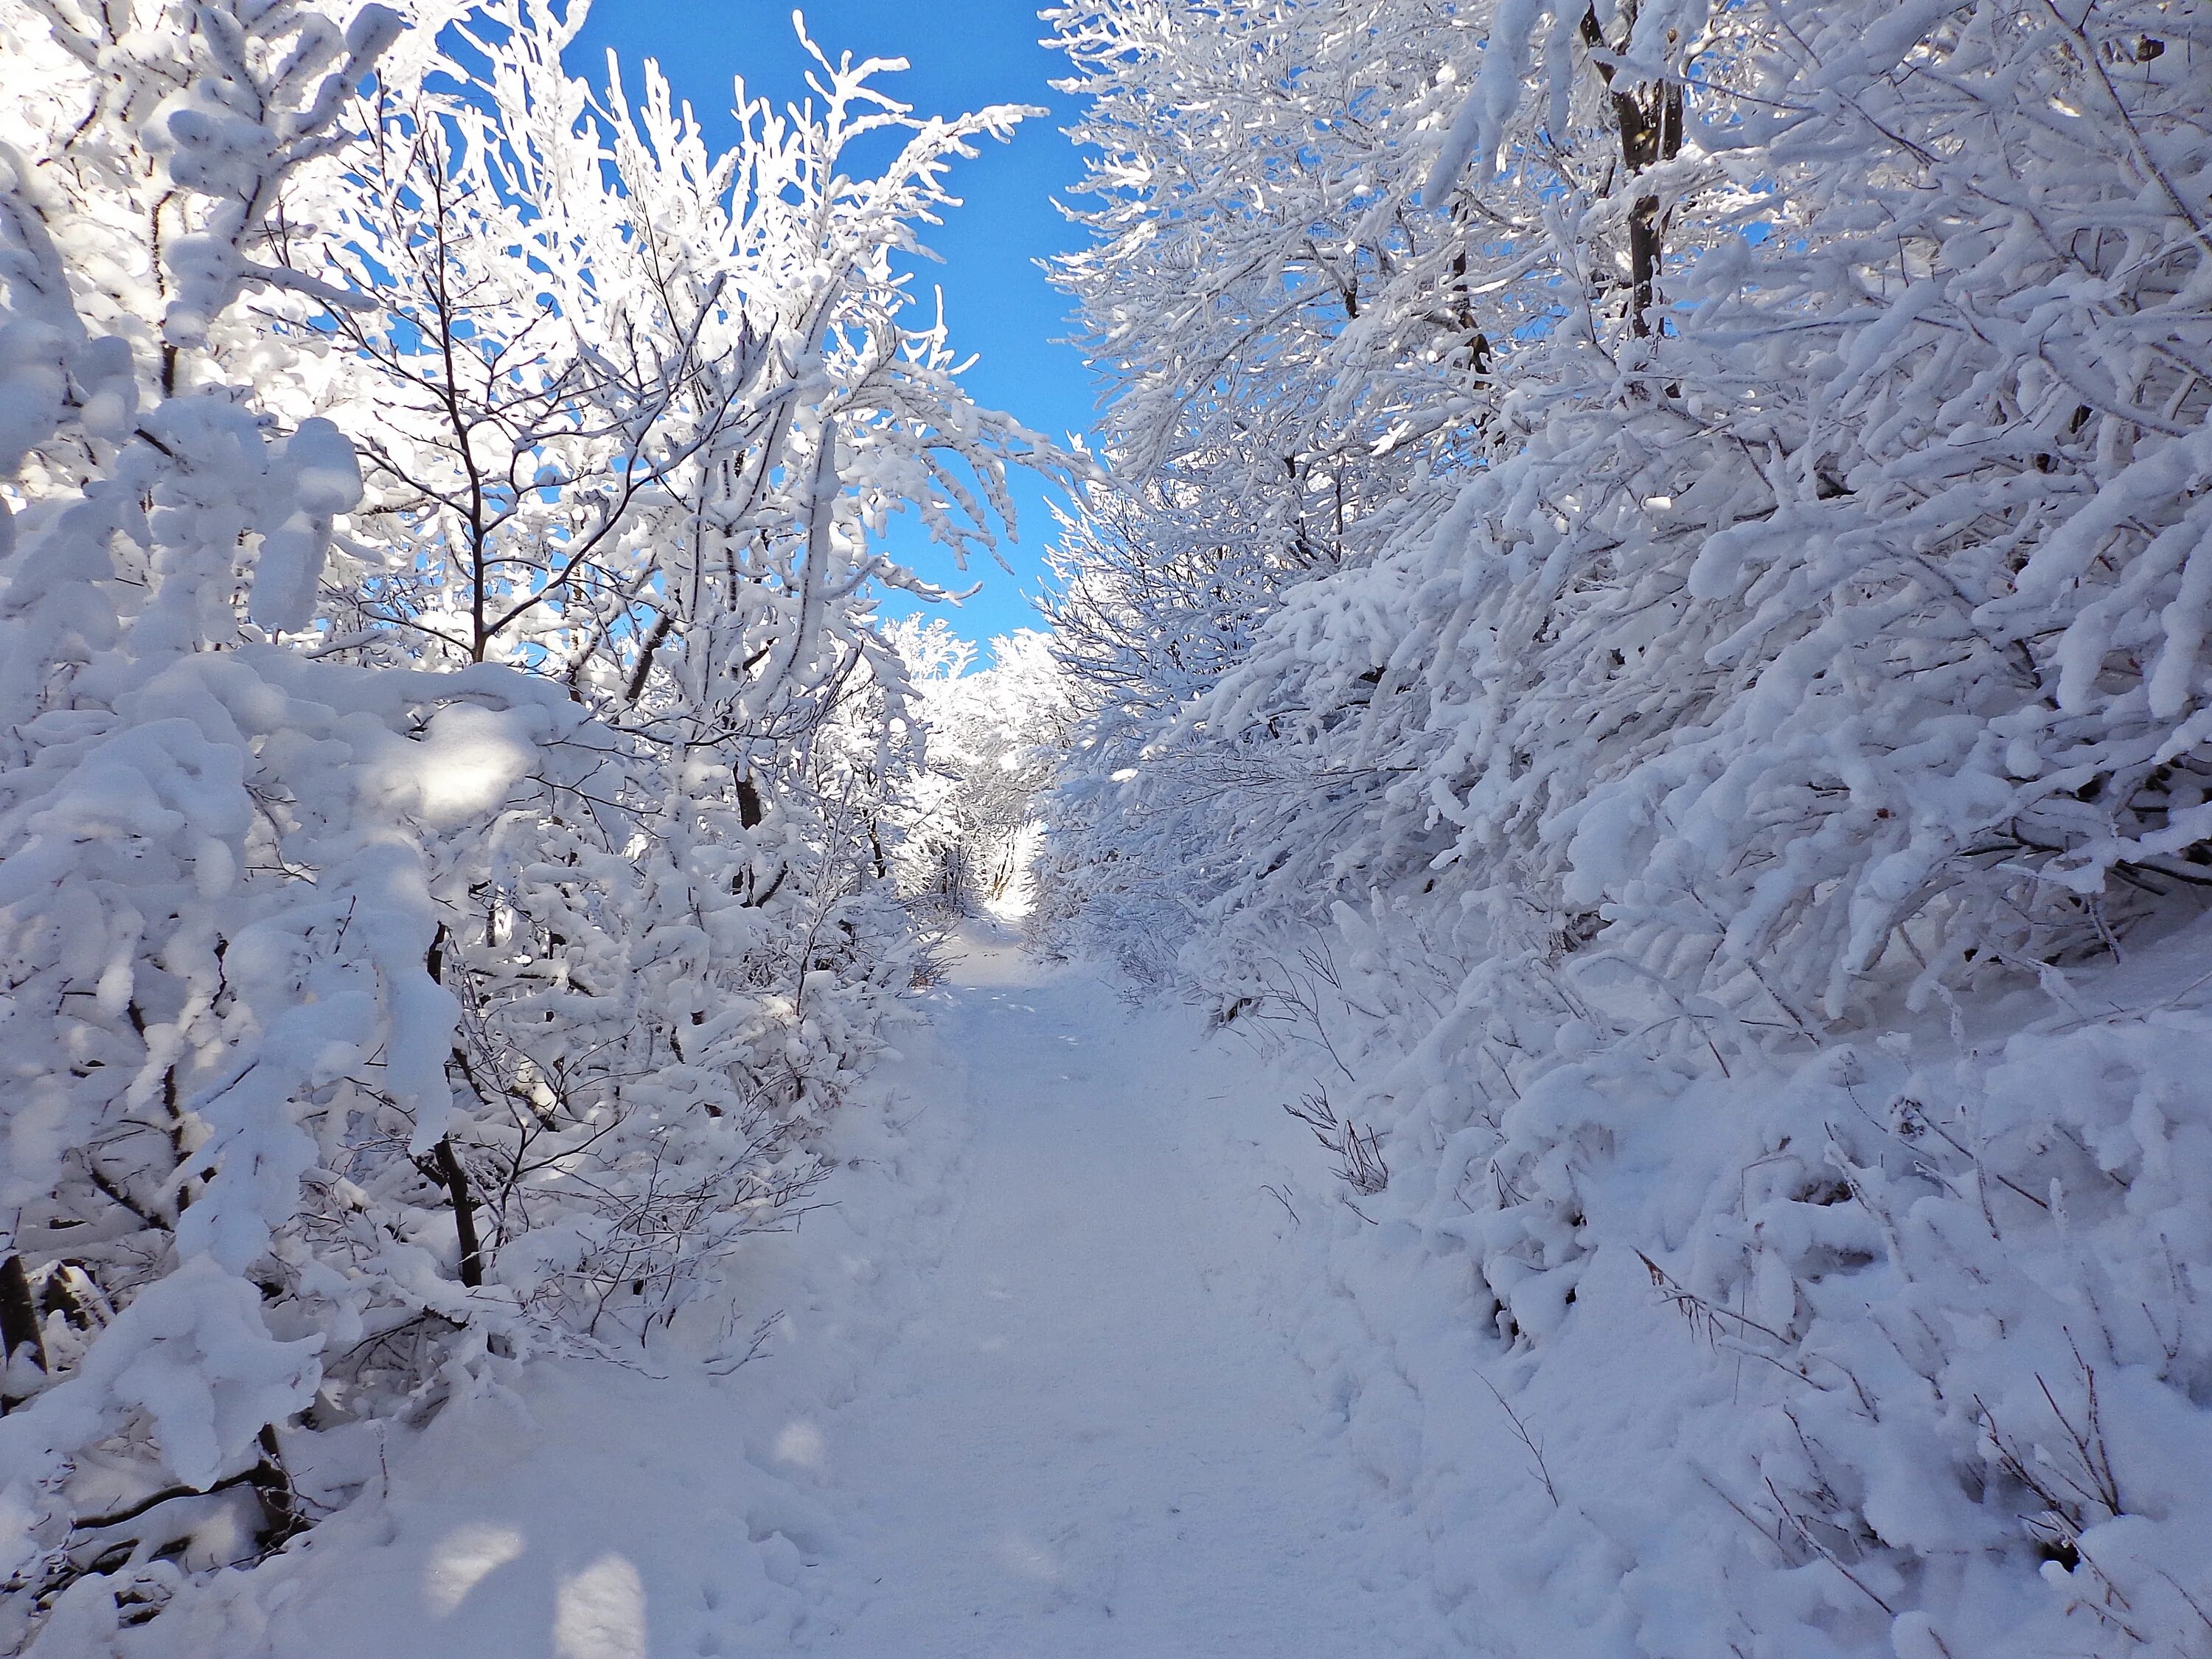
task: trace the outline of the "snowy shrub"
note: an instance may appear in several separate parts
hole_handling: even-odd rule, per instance
[[[2189,1174],[2203,1155],[2206,1016],[2186,1000],[2203,931],[2074,988],[2079,1007],[2043,1013],[2028,999],[1973,1011],[1992,1037],[1966,1042],[1931,1022],[1812,1048],[1787,1043],[1620,960],[1382,913],[1342,916],[1335,945],[1304,971],[1313,1027],[1350,1066],[1327,1086],[1390,1158],[1385,1189],[1364,1193],[1331,1270],[1380,1307],[1406,1306],[1413,1272],[1475,1339],[1466,1359],[1416,1322],[1380,1335],[1423,1395],[1432,1459],[1414,1499],[1485,1524],[1439,1531],[1437,1569],[1474,1631],[1514,1630],[1509,1651],[1601,1652],[1609,1620],[1654,1656],[1709,1652],[2118,1655],[2212,1652],[2204,1554],[2207,1351],[2201,1285],[2208,1206]],[[1457,1455],[1451,1413],[1492,1411],[1467,1366],[1512,1384],[1509,1407],[1545,1424],[1547,1493],[1513,1458]],[[1479,1535],[1526,1526],[1528,1547],[1493,1555]],[[1502,1620],[1496,1608],[1535,1593],[1551,1612]]]
[[[641,106],[570,78],[559,62],[583,15],[517,3],[428,12],[145,3],[0,12],[0,1301],[4,1650],[71,1584],[72,1631],[150,1615],[176,1576],[277,1545],[359,1483],[346,1425],[473,1388],[492,1357],[638,1340],[818,1178],[812,1131],[873,1052],[913,975],[916,941],[883,860],[882,828],[911,769],[900,659],[873,625],[871,582],[921,586],[865,549],[865,528],[905,501],[957,549],[983,542],[1006,461],[1035,446],[959,392],[939,328],[908,329],[890,259],[945,202],[945,168],[1021,112],[924,122],[870,88],[883,64],[819,63],[824,104],[786,117],[745,100],[738,149],[716,157],[650,73]],[[882,178],[849,178],[848,141],[892,128],[906,141]]]

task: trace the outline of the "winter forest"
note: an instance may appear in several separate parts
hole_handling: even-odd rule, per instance
[[[860,1659],[2212,1659],[2212,9],[2192,0],[1069,0],[1023,26],[1055,52],[1083,173],[1050,273],[1100,399],[1088,438],[1041,434],[971,395],[957,325],[915,273],[976,159],[1047,112],[915,106],[896,60],[809,31],[804,100],[738,88],[726,149],[652,63],[584,52],[581,0],[0,0],[0,1653],[43,1659],[606,1659],[823,1654]],[[981,646],[945,621],[950,587],[885,542],[901,514],[963,569],[991,570],[1024,472],[1068,490],[1034,626]]]

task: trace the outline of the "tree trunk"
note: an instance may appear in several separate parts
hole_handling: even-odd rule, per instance
[[[473,1201],[467,1176],[448,1136],[438,1141],[432,1154],[448,1191],[455,1217],[459,1249],[459,1276],[465,1286],[474,1288],[482,1285],[482,1259],[480,1241],[476,1225]]]
[[[264,1425],[257,1437],[262,1456],[244,1478],[254,1494],[262,1516],[258,1539],[265,1548],[274,1549],[307,1528],[307,1523],[283,1460],[274,1425]]]
[[[21,1352],[43,1374],[49,1369],[37,1307],[22,1256],[12,1252],[0,1267],[0,1369],[12,1368]],[[0,1379],[0,1414],[3,1414],[29,1396],[16,1395]]]
[[[1624,163],[1632,176],[1679,155],[1683,137],[1684,106],[1680,85],[1670,82],[1654,88],[1613,90],[1611,94]],[[1646,337],[1654,332],[1650,316],[1663,258],[1664,221],[1658,196],[1649,194],[1636,198],[1629,219],[1629,259],[1632,295],[1629,319],[1633,333]],[[1612,52],[1593,9],[1585,12],[1579,30],[1587,46]],[[1600,62],[1596,66],[1608,89],[1614,86],[1615,69],[1610,63]],[[1631,8],[1626,17],[1632,33],[1634,11]]]
[[[465,1286],[474,1288],[482,1285],[482,1256],[468,1178],[448,1135],[435,1144],[432,1155],[438,1175],[447,1190],[455,1215],[459,1251],[459,1273]],[[434,981],[443,984],[444,945],[447,934],[443,923],[439,924],[426,958],[426,969]],[[448,1065],[458,1061],[466,1077],[468,1066],[466,1054],[456,1044]]]

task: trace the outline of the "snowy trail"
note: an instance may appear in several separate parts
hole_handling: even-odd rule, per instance
[[[897,1391],[865,1396],[829,1452],[854,1483],[864,1529],[833,1571],[869,1582],[843,1585],[811,1651],[846,1659],[1216,1656],[1394,1655],[1418,1651],[1399,1593],[1359,1582],[1357,1530],[1373,1493],[1323,1425],[1312,1382],[1259,1313],[1249,1280],[1267,1240],[1239,1223],[1254,1207],[1218,1160],[1192,1155],[1199,1091],[1235,1083],[1233,1055],[1193,1055],[1178,1023],[1130,1012],[1082,975],[1043,973],[1011,951],[976,946],[957,968],[945,1023],[947,1045],[965,1058],[973,1140],[961,1212],[916,1320],[884,1362]]]
[[[540,1362],[524,1371],[518,1395],[465,1401],[380,1455],[373,1492],[253,1574],[228,1577],[148,1627],[130,1659],[222,1654],[227,1659],[1420,1659],[1467,1650],[1441,1639],[1430,1595],[1404,1565],[1423,1553],[1267,1310],[1286,1220],[1237,1125],[1281,1124],[1265,1082],[1233,1045],[1200,1042],[1187,1014],[1133,1012],[1080,970],[1048,969],[979,937],[957,960],[912,1060],[886,1069],[884,1101],[842,1119],[836,1148],[848,1165],[797,1235],[762,1240],[744,1272],[741,1305],[785,1309],[769,1356],[723,1376],[672,1351],[643,1370],[579,1360]]]

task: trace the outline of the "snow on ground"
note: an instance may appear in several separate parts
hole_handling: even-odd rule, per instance
[[[783,1312],[764,1356],[719,1376],[696,1357],[725,1334],[697,1333],[636,1369],[570,1360],[526,1367],[511,1396],[468,1400],[386,1448],[369,1495],[255,1573],[228,1575],[122,1641],[125,1659],[631,1659],[803,1653],[858,1659],[1176,1659],[1457,1653],[1400,1562],[1414,1559],[1398,1505],[1378,1505],[1388,1462],[1344,1434],[1262,1302],[1289,1210],[1229,1148],[1238,1124],[1273,1136],[1282,1120],[1263,1073],[1232,1044],[1205,1042],[1188,1013],[1133,1011],[1081,969],[1039,966],[987,928],[970,937],[878,1103],[840,1123],[841,1176],[798,1231],[753,1253],[742,1292],[747,1313]],[[40,1659],[101,1652],[61,1621],[36,1651]]]
[[[1223,1659],[1425,1651],[1420,1610],[1365,1528],[1370,1484],[1328,1428],[1307,1375],[1260,1315],[1255,1287],[1273,1244],[1272,1198],[1235,1182],[1235,1166],[1200,1154],[1200,1123],[1243,1079],[1235,1052],[1196,1053],[1186,1016],[1128,1010],[1080,971],[1043,972],[1004,946],[971,951],[945,1013],[945,1038],[969,1058],[975,1141],[959,1185],[966,1200],[918,1315],[859,1407],[830,1425],[828,1451],[854,1501],[854,1541],[810,1651],[860,1658],[1211,1655]]]

